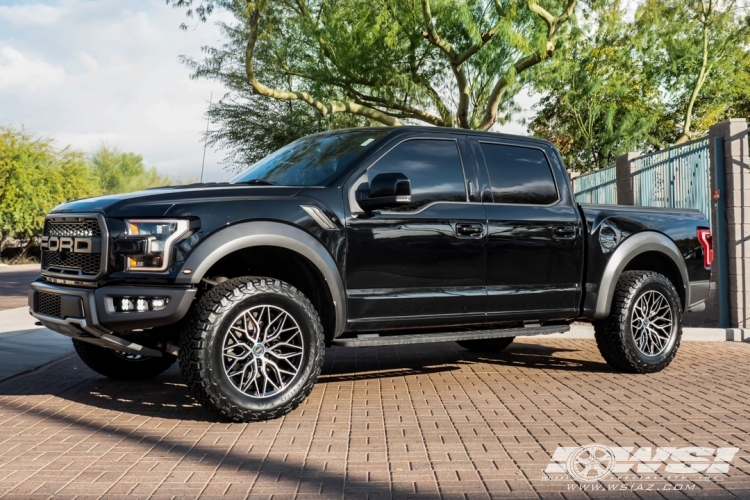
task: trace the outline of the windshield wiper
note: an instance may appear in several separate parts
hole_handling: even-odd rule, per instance
[[[252,179],[245,181],[240,182],[244,184],[259,185],[276,185],[275,183],[268,181],[267,181],[260,179]]]

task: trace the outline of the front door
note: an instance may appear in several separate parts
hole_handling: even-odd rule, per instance
[[[429,138],[400,138],[366,170],[369,180],[382,173],[402,173],[411,182],[412,204],[364,214],[349,196],[353,214],[347,222],[348,247],[346,268],[349,318],[349,328],[353,330],[372,330],[482,321],[485,313],[486,218],[484,208],[479,199],[472,200],[468,194],[467,173],[470,182],[475,182],[475,172],[464,136],[448,134],[437,136],[431,134]]]
[[[581,292],[583,259],[581,218],[568,190],[556,188],[567,181],[559,171],[557,180],[550,164],[551,151],[527,144],[494,142],[479,140],[472,145],[480,164],[480,177],[491,194],[483,196],[489,223],[487,273],[488,307],[488,320],[527,319],[569,319],[577,317]]]

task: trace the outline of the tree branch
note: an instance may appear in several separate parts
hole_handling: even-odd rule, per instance
[[[247,1],[251,11],[249,22],[250,31],[248,35],[245,53],[245,69],[247,81],[253,88],[254,93],[280,100],[300,100],[317,110],[320,115],[324,117],[334,113],[345,112],[366,117],[385,125],[396,126],[403,125],[399,120],[373,108],[356,103],[341,101],[331,101],[324,103],[313,98],[308,92],[300,91],[286,91],[270,88],[258,81],[254,74],[253,61],[254,52],[258,36],[258,28],[262,13],[269,0],[258,0],[254,2]]]
[[[707,76],[708,60],[708,26],[704,24],[702,32],[702,55],[701,66],[698,77],[695,83],[690,96],[684,118],[683,131],[680,137],[675,141],[675,145],[684,143],[691,139],[692,114],[694,105]]]
[[[538,4],[535,0],[527,0],[526,2],[528,7],[530,11],[538,16],[544,20],[548,27],[548,33],[551,33],[555,26],[556,22],[556,17],[551,14],[545,9]]]
[[[464,70],[462,64],[471,54],[467,55],[463,60],[459,60],[460,56],[451,45],[440,37],[432,20],[431,6],[429,0],[421,0],[424,21],[426,30],[423,34],[428,41],[443,51],[446,55],[457,82],[459,94],[459,101],[457,111],[457,116],[460,128],[470,128],[468,120],[468,111],[470,100],[470,93],[468,81]]]
[[[390,108],[407,113],[404,115],[385,112],[388,116],[407,117],[428,123],[437,126],[447,126],[445,120],[426,112],[408,105],[391,102],[386,99],[365,94],[358,90],[353,85],[357,84],[367,86],[372,86],[372,83],[361,79],[352,79],[348,80],[332,79],[325,78],[321,80],[323,83],[343,89],[355,98],[354,103],[360,105],[367,106],[371,103],[387,109]],[[293,71],[285,66],[284,70],[286,75],[307,79],[311,77],[303,73]],[[381,111],[374,108],[377,111]]]
[[[544,20],[548,27],[548,33],[545,51],[538,50],[516,61],[513,65],[513,71],[500,78],[493,87],[486,105],[484,116],[478,127],[479,130],[489,130],[497,120],[497,110],[504,94],[507,90],[515,76],[538,64],[551,55],[555,48],[554,41],[559,27],[567,21],[574,12],[578,0],[569,0],[565,10],[558,16],[554,16],[545,9],[536,3],[536,0],[526,0],[529,10]]]
[[[513,80],[507,76],[503,76],[495,84],[491,92],[485,107],[485,114],[477,129],[480,130],[488,130],[497,120],[497,110],[504,94]],[[512,65],[514,69],[513,76],[517,75],[539,63],[544,59],[540,51],[535,52],[522,58]]]
[[[494,0],[494,4],[496,12],[499,18],[503,18],[503,9],[502,5],[501,0]]]
[[[421,0],[424,21],[426,30],[424,35],[431,43],[445,52],[451,62],[457,53],[450,44],[439,36],[432,20],[432,16],[430,2],[429,0]]]
[[[438,92],[427,82],[419,82],[427,92],[442,118],[445,123],[444,126],[452,128],[454,127],[454,119],[450,111],[445,104]]]
[[[444,123],[444,126],[452,128],[454,127],[454,119],[453,115],[444,102],[442,98],[432,86],[429,81],[429,79],[425,79],[417,72],[418,64],[415,58],[414,49],[409,58],[409,63],[412,82],[422,87],[427,93],[429,97],[438,111]]]
[[[456,61],[458,65],[462,64],[472,56],[478,52],[496,35],[502,25],[500,21],[489,30],[481,35],[481,42],[473,45],[465,51],[461,53],[456,56]]]

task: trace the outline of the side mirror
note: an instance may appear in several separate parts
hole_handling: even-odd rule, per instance
[[[360,207],[367,212],[374,210],[393,207],[411,203],[411,192],[410,181],[404,174],[398,173],[383,173],[375,176],[369,183],[362,184],[356,192],[356,200]]]

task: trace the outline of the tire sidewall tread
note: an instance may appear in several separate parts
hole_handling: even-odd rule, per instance
[[[258,277],[241,277],[226,281],[206,292],[191,310],[191,317],[180,337],[180,367],[189,390],[196,400],[209,410],[233,421],[241,422],[258,421],[277,418],[295,409],[311,392],[322,367],[325,348],[323,329],[317,312],[310,301],[296,288],[280,280]],[[305,318],[294,317],[299,324],[302,318],[308,324],[299,326],[309,338],[310,346],[302,355],[309,358],[297,376],[298,380],[277,396],[269,398],[267,402],[257,399],[250,404],[241,400],[242,394],[225,379],[225,373],[214,374],[212,368],[218,369],[215,348],[223,341],[224,329],[242,308],[265,297],[293,304]]]
[[[609,365],[621,371],[633,373],[651,373],[660,371],[667,367],[675,357],[679,348],[682,332],[682,310],[681,301],[673,284],[664,276],[658,273],[649,271],[625,271],[618,281],[614,296],[610,314],[607,318],[594,323],[596,341],[600,352]],[[672,347],[654,359],[649,359],[639,351],[635,345],[630,324],[633,303],[643,292],[655,288],[664,294],[672,308],[674,339]]]

